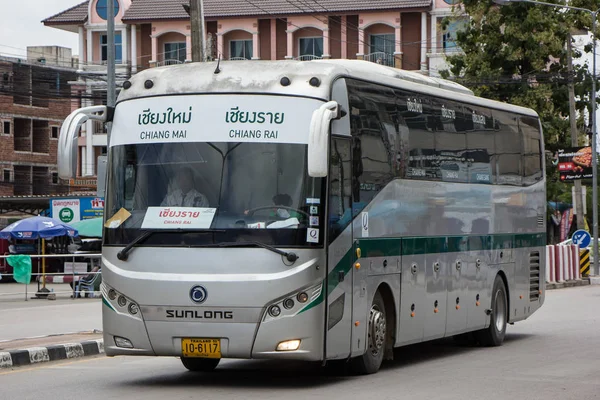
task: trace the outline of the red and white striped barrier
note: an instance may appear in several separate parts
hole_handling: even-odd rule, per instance
[[[581,279],[579,260],[580,258],[578,245],[548,245],[546,248],[546,283],[555,283]]]

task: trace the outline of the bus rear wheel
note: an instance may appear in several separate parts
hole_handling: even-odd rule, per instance
[[[379,370],[383,360],[387,342],[388,335],[387,328],[387,318],[384,300],[379,290],[375,295],[373,301],[368,317],[367,340],[367,349],[364,355],[352,359],[352,370],[356,373],[362,375],[375,373]]]
[[[195,372],[211,372],[216,368],[220,361],[220,359],[210,358],[199,358],[181,357],[182,364],[190,371]]]
[[[492,294],[492,298],[490,320],[490,324],[488,328],[476,332],[476,337],[481,345],[490,347],[493,346],[500,346],[503,342],[505,337],[508,317],[508,303],[506,289],[504,282],[498,274],[495,279]]]

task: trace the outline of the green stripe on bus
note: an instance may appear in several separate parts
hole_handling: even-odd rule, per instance
[[[112,306],[104,296],[102,296],[102,302],[113,311],[115,311],[116,312],[115,308]]]
[[[357,240],[357,247],[361,249],[361,258],[417,255],[489,250],[536,247],[546,246],[546,233],[527,233],[522,234],[473,235],[457,236],[422,237],[384,238],[362,238]],[[326,294],[327,298],[335,288],[339,285],[341,272],[345,278],[352,267],[354,260],[353,249],[349,249],[328,276],[328,282]],[[325,294],[323,289],[320,296],[299,312],[301,313],[319,305],[323,301]]]

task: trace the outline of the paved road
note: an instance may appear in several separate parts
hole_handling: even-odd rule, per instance
[[[29,300],[9,301],[0,299],[0,341],[57,334],[86,331],[101,330],[101,302],[99,298],[75,299],[60,299],[55,301],[45,300]],[[5,399],[0,392],[0,400]]]
[[[487,399],[546,400],[591,399],[600,397],[600,313],[598,309],[600,286],[589,286],[548,292],[546,305],[530,319],[510,327],[504,347],[496,348],[461,347],[448,340],[402,348],[398,353],[401,359],[387,364],[377,375],[349,377],[322,374],[312,366],[282,363],[232,360],[224,362],[213,374],[195,374],[185,371],[177,359],[105,357],[20,369],[0,374],[0,399],[80,399],[93,400],[124,399],[134,400],[223,399],[342,399],[441,399],[472,400]]]

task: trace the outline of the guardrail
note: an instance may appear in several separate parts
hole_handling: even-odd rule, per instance
[[[581,277],[579,262],[580,255],[578,246],[574,245],[548,245],[546,248],[546,283],[561,283],[567,281],[579,280]]]
[[[101,272],[93,272],[75,271],[75,259],[80,258],[99,259],[102,255],[98,253],[76,253],[72,254],[60,254],[28,255],[32,258],[38,258],[42,259],[49,258],[58,258],[71,259],[73,263],[69,271],[54,273],[49,273],[43,272],[39,273],[31,273],[31,277],[37,277],[38,289],[35,296],[43,297],[47,297],[51,292],[47,291],[40,291],[40,281],[42,285],[45,290],[46,281],[46,277],[62,276],[63,277],[71,277],[73,284],[73,290],[66,291],[52,292],[57,294],[62,293],[72,293],[72,298],[75,299],[79,293],[77,290],[76,277],[87,276],[101,274]],[[25,300],[28,301],[28,288],[30,283],[24,284],[24,292]],[[0,300],[2,296],[14,296],[16,293],[0,293]],[[0,260],[4,259],[8,259],[11,255],[1,255]],[[15,274],[2,274],[2,277],[11,277]]]

